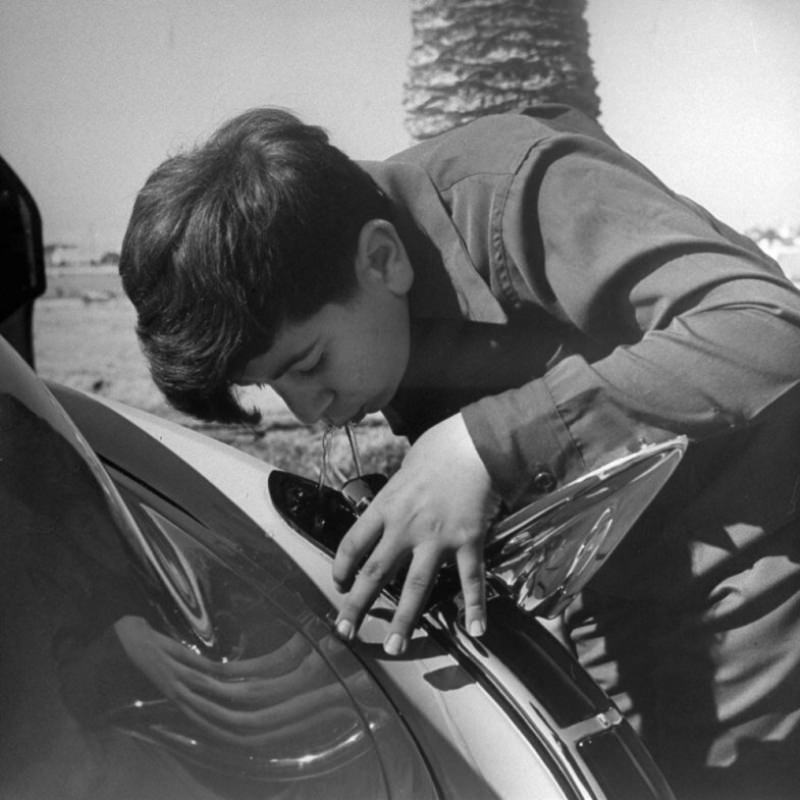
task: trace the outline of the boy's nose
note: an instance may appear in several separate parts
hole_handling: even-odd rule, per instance
[[[323,418],[325,412],[330,405],[334,397],[332,390],[323,389],[315,390],[289,391],[280,393],[294,415],[302,424],[314,424]]]

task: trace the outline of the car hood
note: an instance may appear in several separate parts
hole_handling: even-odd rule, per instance
[[[230,504],[224,509],[224,537],[189,515],[165,512],[165,506],[129,492],[125,500],[92,448],[42,381],[0,340],[0,500],[4,562],[14,565],[17,578],[4,584],[4,608],[19,608],[18,625],[4,627],[2,646],[4,675],[38,671],[53,678],[47,692],[50,712],[34,705],[3,716],[3,736],[27,735],[46,743],[54,717],[63,714],[65,687],[73,675],[90,674],[95,643],[109,637],[110,627],[121,614],[139,614],[172,638],[218,664],[237,660],[267,688],[280,684],[280,692],[256,732],[237,730],[211,736],[180,713],[175,704],[155,692],[142,691],[141,676],[113,689],[104,707],[90,706],[88,725],[106,725],[171,753],[195,772],[226,776],[226,780],[260,784],[265,796],[292,781],[305,795],[334,797],[435,796],[436,792],[421,757],[393,706],[353,653],[332,635],[329,605],[313,583],[284,551]],[[36,596],[37,618],[47,620],[31,646],[13,633],[31,628],[21,620],[33,612],[17,599],[20,594]],[[209,483],[206,500],[210,506],[223,502]],[[31,576],[32,592],[22,585],[21,576]],[[84,670],[73,669],[82,659],[88,663]],[[337,775],[336,787],[329,786],[331,773]]]

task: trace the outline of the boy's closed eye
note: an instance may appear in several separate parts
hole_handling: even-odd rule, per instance
[[[294,374],[301,377],[306,377],[311,376],[318,372],[323,366],[325,359],[325,353],[321,352],[310,359],[305,363],[302,363],[294,366],[291,371]]]

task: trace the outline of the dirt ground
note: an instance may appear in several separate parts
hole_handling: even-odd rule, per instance
[[[310,427],[298,425],[282,401],[270,391],[258,398],[263,420],[257,427],[206,425],[180,414],[166,404],[150,377],[134,332],[135,312],[122,291],[116,271],[101,268],[71,269],[48,274],[48,291],[37,303],[34,315],[34,331],[36,366],[40,375],[68,386],[123,402],[199,430],[284,469],[313,478],[317,476],[321,461],[322,426]],[[405,441],[394,436],[378,415],[364,421],[356,431],[364,471],[391,473],[398,467],[406,448]],[[333,438],[330,457],[332,475],[350,477],[353,473],[352,460],[344,433]]]

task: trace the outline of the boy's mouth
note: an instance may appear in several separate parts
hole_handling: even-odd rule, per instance
[[[324,421],[328,424],[334,427],[340,428],[350,424],[354,425],[360,423],[366,415],[367,411],[365,406],[361,406],[355,414],[348,418],[337,420],[326,418]]]

